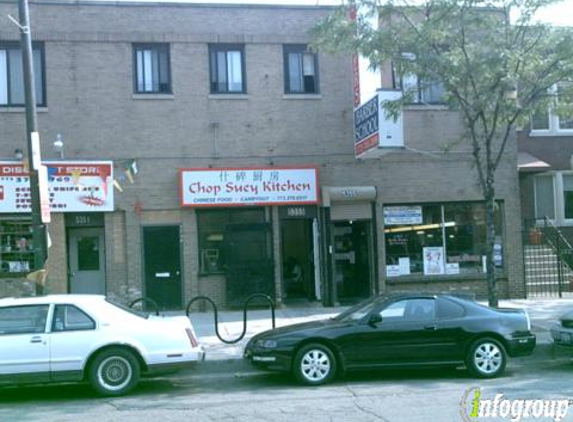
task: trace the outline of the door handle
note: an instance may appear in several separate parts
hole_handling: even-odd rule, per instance
[[[31,338],[30,342],[33,343],[41,343],[43,342],[41,337],[39,336],[35,336]]]
[[[437,330],[437,326],[435,325],[426,325],[428,326],[424,326],[424,329],[429,331],[433,331]]]

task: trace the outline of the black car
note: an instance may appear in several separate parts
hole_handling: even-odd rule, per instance
[[[291,372],[304,384],[317,385],[328,382],[338,373],[353,370],[392,366],[429,365],[454,365],[465,364],[474,375],[484,378],[496,377],[504,371],[508,356],[514,357],[532,354],[537,338],[531,333],[529,317],[524,309],[493,309],[469,300],[447,295],[408,295],[393,297],[379,297],[367,300],[331,319],[304,323],[273,329],[254,336],[246,346],[244,356],[258,368]]]

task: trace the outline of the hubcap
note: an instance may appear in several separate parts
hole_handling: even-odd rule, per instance
[[[502,353],[500,349],[496,344],[492,343],[484,343],[479,345],[474,354],[474,361],[476,366],[479,371],[485,374],[490,374],[494,373],[501,367],[503,359]]]
[[[304,354],[301,361],[301,370],[304,377],[311,382],[318,382],[324,380],[329,375],[331,368],[331,364],[329,356],[321,350],[313,349]]]
[[[107,358],[99,365],[97,373],[98,379],[101,385],[107,389],[113,391],[119,390],[125,387],[130,381],[132,377],[132,368],[130,362],[125,358],[118,356],[112,356]]]

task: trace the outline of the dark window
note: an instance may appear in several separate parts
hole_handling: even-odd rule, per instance
[[[0,335],[18,334],[41,333],[45,332],[46,321],[49,307],[46,305],[34,305],[30,306],[19,306],[0,308]]]
[[[0,43],[0,106],[25,106],[25,98],[22,53],[18,43],[12,43],[4,44]],[[34,43],[33,48],[33,64],[36,102],[38,106],[46,106],[45,95],[44,56],[43,45]]]
[[[26,273],[34,269],[34,256],[31,220],[29,216],[9,216],[7,215],[0,220],[0,273]],[[29,200],[28,193],[16,193],[16,205],[21,206],[23,202],[27,209],[28,205],[24,201]]]
[[[57,305],[55,309],[53,322],[52,323],[52,331],[67,331],[90,330],[95,329],[95,322],[86,314],[75,306],[69,305]]]
[[[210,63],[210,87],[211,93],[246,93],[245,76],[244,45],[211,44],[209,47]]]
[[[438,303],[437,310],[437,315],[439,319],[451,319],[461,317],[465,314],[464,308],[460,305],[448,299],[440,298],[437,303]]]
[[[259,208],[257,209],[231,209],[207,210],[201,210],[197,211],[197,221],[199,233],[200,269],[202,274],[222,273],[225,269],[225,261],[223,244],[227,226],[238,223],[259,223],[264,222],[264,210]],[[241,251],[248,254],[252,251]]]
[[[381,311],[382,322],[395,321],[429,321],[435,319],[435,303],[434,299],[418,298],[420,299],[412,299],[402,300],[392,303]]]
[[[318,63],[317,54],[313,53],[308,50],[306,45],[284,45],[284,51],[285,93],[292,94],[318,93]]]
[[[83,236],[78,239],[77,247],[78,271],[97,271],[100,269],[99,238],[98,236]]]
[[[134,51],[135,75],[135,93],[171,93],[170,61],[169,44],[134,44]]]

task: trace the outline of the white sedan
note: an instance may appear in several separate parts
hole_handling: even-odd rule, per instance
[[[71,381],[88,381],[99,394],[106,395],[122,395],[134,388],[141,376],[152,375],[190,367],[193,362],[204,360],[204,350],[198,342],[189,319],[183,316],[166,317],[146,315],[110,301],[103,296],[93,295],[51,295],[42,297],[0,299],[0,383],[9,384],[66,382]]]

